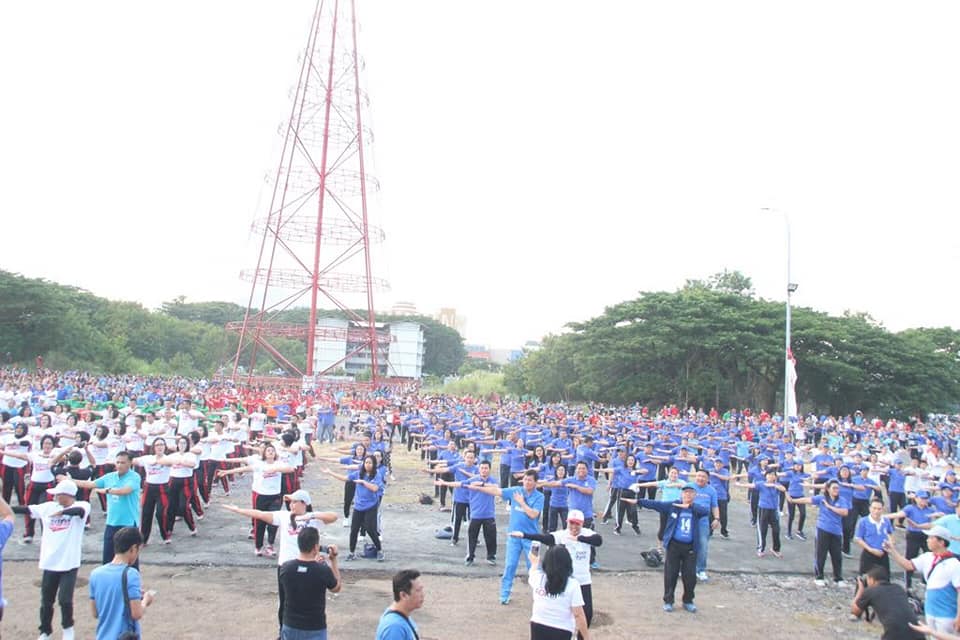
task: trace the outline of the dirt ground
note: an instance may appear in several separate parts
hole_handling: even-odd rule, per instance
[[[678,638],[742,639],[786,631],[798,638],[876,638],[881,634],[876,626],[846,621],[852,590],[816,589],[810,574],[811,542],[785,541],[783,560],[757,559],[745,504],[740,496],[731,506],[731,539],[711,542],[710,563],[711,582],[697,586],[698,614],[661,612],[662,573],[644,566],[638,552],[655,544],[656,514],[641,511],[642,536],[613,536],[609,525],[602,527],[601,569],[594,572],[595,634],[596,639],[633,638],[662,633],[666,624]],[[419,472],[419,454],[396,451],[395,480],[390,483],[383,508],[385,564],[363,561],[343,564],[344,592],[328,599],[330,638],[372,639],[380,615],[391,600],[390,575],[401,568],[415,567],[423,573],[428,602],[415,616],[426,640],[527,638],[531,599],[522,568],[508,606],[499,605],[498,592],[507,514],[498,508],[499,566],[463,567],[464,542],[455,548],[432,534],[448,522],[450,515],[417,503],[420,492],[433,493],[429,477]],[[243,506],[249,505],[249,477],[238,480],[228,498],[217,488],[196,538],[187,537],[183,523],[177,523],[172,546],[150,544],[141,555],[144,585],[160,592],[144,621],[145,638],[276,638],[276,561],[255,556],[246,535],[250,524],[219,506],[224,501]],[[4,595],[8,601],[2,625],[4,639],[35,639],[39,594],[38,545],[17,544],[23,526],[18,518],[17,531],[4,550]],[[89,611],[86,575],[99,563],[103,516],[97,504],[84,544],[84,562],[75,600],[77,638],[93,638],[94,623]],[[319,474],[319,460],[308,465],[304,483],[319,510],[341,511],[343,485]],[[338,523],[323,530],[324,541],[345,547],[347,530]],[[603,491],[594,502],[599,508],[607,499]],[[55,614],[55,638],[59,638],[59,613]]]
[[[844,609],[850,598],[846,591],[810,589],[808,580],[733,576],[718,577],[697,589],[698,614],[679,611],[668,615],[660,610],[662,580],[658,574],[644,573],[603,575],[594,582],[595,616],[593,631],[597,640],[637,638],[661,634],[668,625],[671,637],[714,640],[754,638],[788,629],[793,638],[877,638],[880,630],[872,624],[847,622]],[[143,620],[145,638],[207,639],[212,638],[271,639],[276,636],[276,599],[275,570],[268,568],[147,566],[144,571],[144,586],[158,590],[158,598]],[[497,580],[428,575],[422,578],[428,593],[425,605],[414,617],[421,629],[423,640],[467,640],[527,638],[531,602],[529,589],[518,580],[511,603],[504,607],[497,602]],[[380,615],[391,599],[389,576],[350,570],[341,594],[327,597],[329,638],[372,639]],[[3,621],[3,637],[16,640],[36,637],[39,573],[33,563],[13,562],[4,565],[4,590],[10,602]],[[84,564],[77,592],[77,638],[92,638],[95,622],[88,612],[86,578],[93,567]],[[55,614],[55,637],[59,637],[59,613]]]

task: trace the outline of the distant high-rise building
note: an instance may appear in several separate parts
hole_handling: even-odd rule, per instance
[[[414,303],[407,301],[397,301],[391,309],[391,314],[394,315],[405,316],[418,315],[418,311]]]
[[[447,327],[456,330],[461,336],[465,335],[466,325],[466,318],[458,315],[455,308],[441,308],[435,318],[438,322]]]

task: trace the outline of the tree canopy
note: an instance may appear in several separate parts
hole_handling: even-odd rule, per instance
[[[0,359],[5,363],[28,363],[41,354],[48,366],[59,369],[80,369],[117,373],[212,375],[223,365],[232,365],[238,338],[224,330],[226,322],[243,320],[245,309],[237,304],[217,301],[187,302],[183,296],[164,303],[159,311],[148,310],[138,303],[110,301],[83,290],[0,270],[0,298],[5,302],[0,308]],[[424,373],[441,376],[455,373],[463,363],[466,353],[459,333],[426,316],[376,316],[379,322],[406,320],[421,323],[425,336]],[[295,364],[304,367],[306,363],[305,341],[287,338],[271,341]],[[310,315],[306,308],[286,310],[278,321],[306,323]],[[323,310],[321,316],[342,316],[341,311]]]
[[[675,292],[643,292],[638,298],[607,307],[603,314],[585,322],[566,325],[570,332],[546,338],[541,347],[505,369],[505,385],[512,394],[537,396],[544,400],[587,400],[619,404],[644,403],[707,407],[748,407],[772,409],[781,406],[784,381],[784,304],[754,297],[751,280],[738,272],[723,272],[705,281],[691,280]],[[955,409],[960,395],[960,333],[950,328],[913,329],[893,334],[864,314],[847,314],[839,318],[805,308],[792,309],[792,350],[798,362],[797,396],[801,411],[838,414],[860,410],[904,416]]]

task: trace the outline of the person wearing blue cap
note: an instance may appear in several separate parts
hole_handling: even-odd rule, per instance
[[[665,549],[663,610],[671,613],[674,609],[675,589],[679,577],[682,581],[683,585],[682,603],[685,610],[694,614],[697,610],[694,599],[697,580],[696,565],[700,542],[697,532],[699,522],[710,517],[710,508],[695,503],[698,490],[698,485],[691,483],[685,483],[682,489],[679,501],[665,502],[646,499],[637,500],[639,505],[668,515],[668,520],[664,533],[663,541]]]

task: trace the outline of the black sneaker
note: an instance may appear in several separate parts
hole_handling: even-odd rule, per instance
[[[495,566],[496,564],[496,558],[494,557],[492,558],[487,558],[487,560],[486,561],[488,565]]]
[[[467,557],[466,559],[465,557],[464,565],[470,567],[468,566],[473,566],[474,562],[474,558]]]
[[[640,528],[635,526],[633,529],[636,535],[639,536],[641,535],[641,531]]]
[[[805,541],[807,538],[803,532],[799,532],[799,530],[796,534],[796,538]]]
[[[621,530],[620,528],[616,528],[613,530],[613,534],[619,536],[621,535]]]

